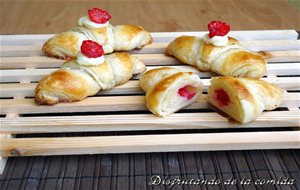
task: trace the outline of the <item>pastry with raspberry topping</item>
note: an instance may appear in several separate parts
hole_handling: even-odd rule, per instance
[[[141,77],[140,81],[140,85],[142,89],[146,92],[146,96],[147,108],[153,113],[159,116],[164,117],[181,109],[197,101],[199,97],[202,93],[202,84],[198,75],[194,74],[190,72],[182,72],[177,69],[169,67],[161,67],[163,68],[154,69],[147,72]]]
[[[81,52],[78,54],[76,59],[69,60],[64,63],[61,68],[40,80],[35,90],[35,102],[38,104],[45,104],[50,105],[62,102],[73,102],[82,100],[89,96],[93,96],[101,90],[106,90],[125,83],[129,81],[134,75],[141,73],[145,71],[145,65],[135,57],[125,52],[118,52],[103,56],[104,54],[102,46],[96,42],[89,40],[84,40],[81,46]]]
[[[213,21],[208,24],[209,32],[202,38],[194,36],[182,36],[177,38],[168,45],[166,52],[166,55],[173,56],[183,63],[197,67],[201,71],[211,71],[220,75],[238,77],[259,78],[264,76],[266,72],[266,62],[263,57],[256,53],[250,51],[241,46],[238,40],[228,36],[230,29],[229,25],[221,21]]]
[[[103,46],[104,53],[106,54],[110,53],[114,51],[129,51],[135,49],[140,49],[148,44],[152,43],[152,38],[150,34],[140,26],[130,25],[120,25],[114,26],[109,23],[112,17],[107,11],[97,8],[93,8],[88,11],[87,16],[84,16],[79,19],[77,26],[70,30],[66,32],[56,35],[48,40],[44,45],[42,50],[47,56],[54,57],[62,59],[75,58],[80,51],[80,46],[84,40],[92,40],[98,43]]]

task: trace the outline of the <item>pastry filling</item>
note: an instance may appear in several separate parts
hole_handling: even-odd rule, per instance
[[[182,97],[186,98],[186,99],[190,100],[194,97],[197,92],[197,88],[194,87],[190,85],[187,85],[183,87],[178,90],[178,94]]]
[[[215,90],[215,94],[216,94],[215,98],[218,103],[218,105],[222,107],[227,106],[231,103],[229,96],[225,90],[223,89],[217,89],[219,90]]]

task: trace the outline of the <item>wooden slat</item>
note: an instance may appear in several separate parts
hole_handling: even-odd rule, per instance
[[[271,57],[268,59],[266,60],[269,62],[300,62],[298,61],[300,58],[300,51],[298,50],[294,50],[296,51],[274,51],[268,52],[266,53],[270,53]]]
[[[9,118],[1,118],[0,121],[1,124],[0,133],[10,133],[14,134],[29,133],[58,133],[67,132],[114,131],[132,131],[155,130],[169,130],[192,129],[224,128],[250,128],[273,127],[300,127],[300,121],[299,117],[300,111],[299,109],[296,111],[281,111],[265,112],[254,121],[250,123],[241,125],[228,122],[226,118],[216,113],[175,113],[163,119],[152,114],[116,115],[79,116],[59,116],[53,117],[49,116],[43,117],[22,117],[17,119]]]
[[[18,95],[20,95],[26,97],[33,97],[34,95],[34,90],[36,86],[36,83],[3,83],[5,84],[0,84],[1,93],[0,94],[0,98],[8,97],[12,97]],[[109,90],[100,91],[99,90],[98,95],[114,95],[121,94],[125,95],[132,94],[144,94],[144,92],[139,86],[139,81],[135,80],[132,80],[120,86],[117,86]],[[284,89],[289,90],[300,90],[300,77],[279,77],[277,78],[264,78],[260,79],[271,83],[273,83]],[[201,80],[203,84],[203,91],[206,92],[207,88],[210,84],[210,79],[201,79]]]
[[[108,112],[113,111],[128,111],[133,110],[137,111],[146,110],[145,103],[145,96],[115,96],[113,97],[91,97],[86,99],[82,101],[76,102],[71,103],[59,104],[52,106],[46,106],[36,105],[33,99],[26,99],[20,100],[6,99],[0,100],[1,108],[1,113],[8,113],[12,111],[18,111],[18,113],[52,113],[57,112],[61,113],[74,112],[87,112],[104,111]],[[204,101],[205,95],[196,103],[189,107],[191,108],[195,107],[200,108],[209,108],[205,100]],[[115,103],[118,102],[118,104]]]
[[[0,70],[0,82],[18,82],[22,80],[33,81],[39,81],[43,76],[47,75],[58,69],[25,69],[27,70],[21,69],[15,69],[13,70]],[[278,63],[276,64],[267,64],[267,75],[300,75],[300,63]],[[198,71],[195,67],[187,66],[189,65],[185,65],[183,66],[174,66],[172,67],[177,68],[183,71],[193,72],[197,74],[201,77],[209,77],[216,76],[216,74],[209,72],[202,72]],[[162,66],[147,66],[147,70],[149,70],[160,67]],[[142,75],[138,75],[133,77],[133,79],[137,79]]]
[[[1,94],[0,92],[0,97],[11,97],[18,94],[22,95],[26,97],[33,97],[34,95],[34,90],[37,84],[35,83],[29,83],[25,84],[17,83],[6,83],[4,84],[0,84]],[[120,86],[117,86],[109,90],[105,90],[101,91],[98,92],[98,95],[115,95],[122,94],[126,95],[131,94],[144,94],[144,92],[139,86],[139,81],[135,80],[137,81],[132,80]]]
[[[17,68],[30,68],[34,67],[35,68],[39,68],[60,67],[64,61],[65,60],[61,60],[44,56],[37,56],[33,57],[4,57],[0,58],[0,69]],[[134,56],[136,56],[147,65],[176,65],[183,64],[171,57],[166,56],[162,54],[134,54]],[[300,57],[299,55],[299,59],[295,58],[295,60],[299,60],[300,62]],[[293,57],[289,56],[291,60]]]
[[[253,51],[276,51],[299,50],[300,48],[300,41],[298,40],[266,40],[264,41],[241,41],[241,43],[245,48],[250,50]],[[23,57],[30,56],[42,56],[43,54],[41,50],[42,48],[42,44],[34,45],[3,45],[2,43],[1,47],[0,52],[1,57],[20,57],[25,56]],[[130,52],[133,53],[139,53],[146,54],[144,53],[153,54],[163,54],[168,44],[169,43],[154,43],[144,47],[143,49],[139,50],[134,50]]]
[[[240,40],[296,40],[299,34],[294,30],[253,30],[249,31],[248,29],[244,31],[230,31],[229,35]],[[1,41],[0,39],[1,44],[9,44],[13,45],[22,44],[31,44],[44,43],[48,39],[54,36],[54,34],[41,34],[37,35],[37,34],[32,35],[1,35]],[[154,42],[169,42],[175,38],[184,35],[198,36],[201,37],[207,33],[207,31],[196,31],[192,32],[152,32],[151,34],[153,38]]]
[[[4,157],[0,156],[0,174],[1,176],[5,168],[7,161],[7,157]],[[17,120],[19,116],[20,115],[14,112],[9,112],[11,113],[7,113],[5,118],[10,119]],[[14,138],[16,136],[9,133],[5,133],[7,134],[0,134],[0,139]],[[14,98],[15,99],[22,99],[23,97],[19,95],[15,95]],[[0,120],[0,130],[2,127],[2,123]],[[1,147],[1,143],[0,145]]]
[[[240,40],[296,40],[298,36],[297,32],[293,30],[263,30],[265,31],[257,30],[246,30],[244,31],[230,31],[229,35]],[[159,38],[175,38],[184,35],[197,36],[201,37],[207,33],[206,31],[200,32],[194,31],[196,32],[152,32],[151,34],[154,39]]]
[[[58,69],[25,69],[27,70],[21,69],[15,69],[13,70],[0,70],[0,76],[3,76],[0,78],[0,82],[17,82],[23,79],[25,79],[31,81],[38,81],[44,76],[49,74]],[[189,71],[197,73],[202,77],[209,77],[213,75],[209,72],[204,72],[200,73],[196,68],[188,66],[173,66],[180,69],[184,71]],[[158,68],[158,66],[148,66],[147,69],[150,70],[156,68]],[[136,79],[140,77],[140,75],[137,75],[132,78]]]
[[[4,99],[0,100],[1,110],[1,114],[4,114],[13,112],[21,114],[30,113],[48,113],[87,112],[106,111],[104,112],[123,111],[128,111],[132,110],[136,111],[147,110],[145,106],[145,96],[110,96],[108,97],[90,97],[78,102],[67,103],[63,103],[55,105],[50,106],[44,105],[36,105],[33,99]],[[283,102],[280,107],[300,107],[300,93],[286,93]],[[204,95],[199,98],[197,102],[190,105],[185,109],[205,109],[210,108],[206,100],[208,96]],[[118,104],[115,103],[118,102]]]
[[[35,56],[33,57],[4,57],[0,58],[0,69],[19,68],[39,68],[60,67],[65,60],[61,60],[44,56]],[[182,65],[182,63],[174,58],[166,56],[163,54],[132,54],[136,56],[147,65],[166,65],[164,66],[173,65]],[[273,51],[264,53],[269,54],[267,61],[270,62],[300,62],[300,51]]]
[[[0,175],[2,175],[6,165],[7,161],[7,157],[4,157],[0,156]],[[11,136],[8,132],[8,134],[0,134],[0,139],[11,138]],[[2,127],[1,125],[0,130]]]
[[[48,155],[63,155],[76,154],[115,153],[160,152],[185,151],[229,150],[254,149],[273,149],[300,148],[300,144],[299,131],[292,131],[290,132],[283,131],[279,132],[249,132],[229,133],[199,134],[186,134],[164,135],[146,135],[124,136],[92,137],[73,137],[51,138],[35,138],[13,139],[1,139],[0,155],[9,157],[12,156],[25,156]]]
[[[65,60],[54,59],[56,58],[51,58],[43,56],[38,56],[40,57],[34,56],[36,57],[1,57],[0,60],[0,69],[17,68],[39,68],[60,67],[64,61]]]
[[[247,49],[251,51],[283,51],[296,50],[300,50],[300,41],[298,40],[267,40],[263,41],[240,41],[241,45]],[[151,44],[147,46],[140,50],[132,50],[131,53],[138,53],[142,54],[146,53],[151,54],[158,54],[158,53],[162,54],[166,51],[165,50],[169,43],[154,43],[156,44]]]

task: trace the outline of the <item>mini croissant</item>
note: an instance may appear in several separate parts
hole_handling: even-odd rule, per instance
[[[167,67],[161,67],[163,68],[154,69],[146,72],[140,79],[140,86],[146,93],[146,100],[148,109],[153,113],[159,116],[164,117],[179,110],[184,107],[198,100],[199,97],[202,93],[202,84],[198,75],[194,74],[190,72],[182,72],[178,69]]]
[[[182,36],[177,38],[169,44],[166,50],[167,55],[173,56],[183,63],[191,65],[197,67],[201,71],[212,71],[220,75],[238,77],[259,78],[265,75],[266,71],[266,63],[262,56],[259,55],[246,50],[242,47],[236,39],[230,37],[224,36],[214,36],[211,38],[208,36],[215,35],[224,35],[222,28],[221,27],[219,34],[211,33],[216,31],[217,29],[213,30],[207,35],[202,38],[200,38],[193,36]],[[223,26],[224,22],[219,25]]]
[[[108,21],[111,17],[107,12],[97,8],[93,9],[89,10],[89,16],[84,17],[80,18],[78,22],[78,26],[66,32],[56,35],[48,40],[43,47],[43,52],[47,55],[51,57],[55,57],[63,59],[74,58],[80,51],[80,46],[84,40],[91,40],[96,42],[103,46],[104,51],[105,55],[114,51],[127,51],[135,49],[139,49],[146,45],[152,43],[152,39],[151,35],[140,26],[128,25],[120,25],[114,26],[110,25]],[[101,24],[96,22],[105,22]]]
[[[70,102],[82,100],[88,96],[95,95],[100,90],[104,90],[112,88],[115,86],[123,84],[129,81],[129,80],[133,75],[141,73],[145,70],[145,65],[136,58],[125,52],[115,53],[105,56],[105,60],[103,64],[95,65],[80,65],[77,60],[71,60],[64,63],[61,68],[40,80],[35,90],[35,102],[38,104],[55,104],[61,102]]]
[[[278,107],[282,102],[283,98],[284,90],[274,85],[258,79],[244,78],[240,78],[228,77],[225,76],[221,77],[216,77],[211,80],[211,84],[208,90],[208,99],[211,104],[231,117],[237,121],[241,123],[246,123],[251,121],[258,117],[264,110],[272,110]]]

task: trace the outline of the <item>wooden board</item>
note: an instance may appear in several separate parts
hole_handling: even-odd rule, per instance
[[[299,127],[300,119],[300,43],[297,39],[298,34],[290,29],[282,31],[238,31],[232,32],[233,36],[241,40],[243,45],[252,50],[258,51],[268,59],[268,71],[263,80],[276,84],[288,91],[284,98],[283,104],[277,110],[265,112],[255,121],[244,125],[239,125],[231,122],[213,110],[206,100],[206,95],[202,96],[197,102],[166,118],[160,118],[150,113],[145,106],[144,92],[138,87],[138,75],[127,83],[110,90],[101,91],[96,95],[79,102],[60,104],[52,106],[39,106],[34,103],[34,89],[38,80],[42,77],[59,68],[63,61],[43,56],[41,52],[42,45],[51,35],[1,35],[0,62],[0,89],[1,119],[0,134],[7,136],[1,136],[0,155],[5,157],[14,156],[24,156],[70,154],[108,153],[182,151],[256,149],[299,148],[300,138]],[[171,66],[196,73],[202,78],[205,93],[210,83],[210,78],[216,74],[208,72],[200,72],[196,69],[182,64],[173,58],[165,56],[163,52],[168,43],[181,34],[202,36],[204,32],[188,32],[184,33],[153,33],[154,43],[140,50],[130,51],[146,64],[148,70],[162,66]],[[13,138],[8,135],[13,134],[56,133],[85,132],[99,132],[152,131],[152,134],[159,130],[164,130],[166,134],[106,136],[91,137],[87,136],[71,137]],[[181,133],[181,129],[207,129],[208,133],[195,132]],[[229,131],[225,133],[208,129],[221,129]],[[263,131],[250,131],[254,128]],[[284,130],[276,131],[277,127]]]
[[[57,0],[37,1],[39,0],[1,0],[0,13],[5,16],[0,18],[1,34],[22,34],[57,33],[68,30],[73,27],[77,22],[79,17],[87,15],[87,10],[94,7],[98,7],[109,12],[112,17],[110,22],[114,25],[121,24],[133,24],[142,26],[146,29],[153,32],[160,31],[178,31],[207,30],[207,25],[210,20],[223,20],[230,24],[233,30],[243,30],[248,29],[252,30],[279,29],[293,29],[300,30],[299,19],[299,7],[298,0],[260,0],[258,4],[256,0],[181,0],[165,0],[161,1],[155,0],[103,0],[99,1],[91,0],[77,0],[73,1],[69,0],[61,1],[57,4]]]

